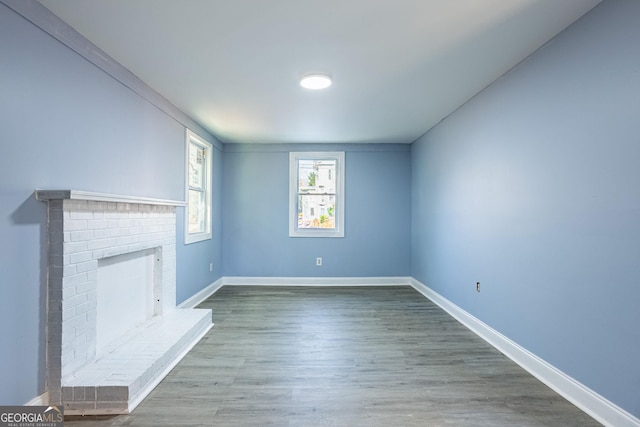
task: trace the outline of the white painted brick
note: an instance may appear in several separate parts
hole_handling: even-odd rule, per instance
[[[138,243],[129,246],[128,249],[129,252],[135,252],[149,248],[150,247],[142,243]]]
[[[91,310],[95,310],[97,307],[97,301],[95,300],[90,300],[86,302],[75,307],[76,313],[77,315],[81,315],[86,313]],[[83,324],[86,328],[86,317]]]
[[[91,230],[87,230],[83,231],[74,231],[70,233],[71,235],[71,240],[72,242],[93,240],[94,236],[94,232]]]
[[[122,253],[120,248],[106,248],[102,249],[98,249],[93,251],[92,252],[94,259],[100,259],[109,257],[119,255]]]
[[[64,228],[65,231],[69,231],[86,230],[88,221],[86,220],[81,219],[77,220],[73,220],[69,219],[71,220],[65,221]]]
[[[110,239],[95,239],[93,240],[88,242],[85,250],[91,250],[108,248],[108,247],[112,246]]]
[[[63,321],[65,324],[69,321],[73,321],[73,318],[76,317],[75,312],[75,308],[79,305],[88,301],[87,297],[88,293],[81,294],[76,294],[68,298],[63,301],[64,306],[63,317]],[[74,310],[73,313],[68,313],[70,310]],[[71,317],[65,318],[64,316],[66,315]]]
[[[68,264],[70,265],[65,265],[63,271],[64,277],[68,277],[77,274],[76,265],[74,264]]]
[[[95,270],[86,272],[88,282],[89,281],[95,283],[97,282],[97,273],[98,275],[97,269]]]
[[[89,247],[89,242],[70,242],[65,244],[63,250],[63,254],[70,254],[74,253],[87,251]]]
[[[92,212],[88,211],[71,211],[69,217],[71,219],[91,219],[94,217],[93,216]]]
[[[109,230],[106,228],[103,229],[96,229],[93,231],[95,240],[96,239],[100,239],[108,237],[109,233]]]
[[[62,295],[64,299],[65,300],[66,300],[76,295],[77,293],[77,286],[68,286],[62,290]]]
[[[131,245],[134,241],[134,239],[130,236],[125,236],[117,238],[118,246],[126,246]]]
[[[85,294],[87,298],[87,301],[97,301],[97,287],[93,287],[95,288],[88,290]]]
[[[105,219],[101,218],[102,219],[96,219],[88,220],[87,222],[87,226],[89,229],[96,230],[107,229],[109,224],[109,221]]]
[[[70,347],[74,348],[76,347],[75,342],[76,338],[75,333],[75,328],[71,329],[70,328],[70,333],[64,333],[64,331],[63,330],[62,341],[62,346],[63,348]]]
[[[109,228],[109,229],[105,231],[108,233],[106,233],[108,237],[115,237],[119,236],[122,232],[122,229],[118,228]]]
[[[97,201],[93,201],[90,206],[94,213],[103,213],[107,208],[107,202]]]
[[[94,259],[93,256],[92,252],[88,251],[83,251],[85,252],[77,252],[64,256],[69,258],[69,262],[74,264],[83,262],[88,261]]]
[[[115,211],[109,210],[108,210],[104,212],[104,219],[107,220],[115,219],[120,217],[120,213]]]
[[[82,324],[86,321],[84,316],[74,316],[67,320],[64,320],[62,325],[63,333],[63,344],[62,348],[64,353],[68,353],[77,347],[76,345],[72,343],[72,339],[75,335],[74,331],[76,327]],[[66,341],[69,340],[69,342]]]
[[[69,287],[74,287],[78,285],[89,281],[87,272],[83,272],[70,276],[65,276],[62,280],[62,287],[63,291]]]
[[[92,261],[88,261],[76,264],[76,269],[78,273],[94,270],[98,268],[98,264],[97,260],[90,260]]]
[[[120,219],[118,220],[117,221],[117,227],[120,228],[129,228],[133,226],[133,224],[132,220],[128,219]]]
[[[64,209],[69,211],[76,210],[87,210],[89,202],[85,200],[77,200],[68,199],[64,200],[63,205]]]
[[[94,331],[93,337],[94,336],[95,338],[95,331],[97,328],[97,310],[91,310],[86,313],[86,317],[89,328],[89,329]],[[92,342],[88,343],[95,346],[95,342],[91,343]]]
[[[80,294],[88,292],[94,290],[96,287],[96,282],[94,281],[83,282],[69,289],[74,289],[74,294]]]
[[[144,229],[143,225],[133,225],[129,230],[131,235],[140,235],[143,233]]]

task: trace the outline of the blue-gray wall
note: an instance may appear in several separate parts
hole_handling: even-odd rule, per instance
[[[547,45],[442,122],[412,146],[412,275],[473,315],[637,417],[640,417],[640,308],[640,40],[640,2],[633,0],[607,0]],[[481,281],[481,293],[475,291],[475,281]]]
[[[23,404],[44,391],[44,326],[46,275],[46,204],[34,200],[33,189],[73,189],[171,199],[184,200],[184,164],[185,126],[180,123],[0,3],[0,242],[0,338],[0,405]],[[179,219],[177,241],[178,268],[177,297],[179,303],[220,277],[221,253],[220,211],[214,219],[214,240],[183,247],[183,208],[178,208]],[[221,150],[214,150],[214,187],[221,191]],[[209,272],[209,262],[214,262],[214,273]],[[220,206],[219,191],[213,204]],[[203,134],[206,139],[216,142],[210,135]]]
[[[337,277],[407,276],[410,271],[410,145],[371,145],[305,145],[288,144],[284,145],[238,145],[226,144],[224,154],[223,179],[224,187],[223,204],[224,276],[291,277],[325,276]],[[289,151],[322,151],[345,151],[345,238],[292,238],[288,236]],[[315,266],[316,257],[323,257],[323,267]]]

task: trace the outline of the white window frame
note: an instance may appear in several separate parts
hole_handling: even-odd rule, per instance
[[[345,152],[290,152],[289,165],[289,237],[344,237],[345,199]],[[319,228],[298,228],[298,164],[299,160],[336,160],[336,188],[334,217],[335,223],[335,228],[331,229]]]
[[[184,228],[185,244],[189,244],[202,241],[207,240],[212,238],[212,211],[211,206],[212,202],[211,183],[211,178],[213,150],[212,144],[202,138],[187,128],[186,132],[185,155],[185,198],[187,205],[185,209]],[[202,189],[190,186],[190,167],[189,162],[190,150],[192,146],[198,147],[204,150],[204,160],[203,175],[202,179],[203,185]],[[189,232],[189,219],[194,207],[190,205],[190,190],[203,192],[205,199],[205,208],[197,213],[203,217],[204,223],[204,231],[194,232]]]

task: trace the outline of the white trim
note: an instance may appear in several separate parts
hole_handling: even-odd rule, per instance
[[[331,152],[327,151],[323,152],[297,152],[289,152],[289,237],[300,238],[308,237],[315,238],[339,238],[344,237],[345,231],[345,152]],[[298,228],[298,160],[333,160],[337,161],[336,172],[335,217],[334,215],[335,229],[315,228],[311,229],[303,228]]]
[[[62,199],[67,200],[78,200],[104,202],[139,204],[153,205],[174,206],[186,206],[186,202],[177,200],[163,199],[126,195],[121,195],[106,193],[93,192],[77,190],[43,190],[35,189],[35,198],[40,201],[45,201]]]
[[[190,309],[195,308],[209,297],[219,290],[224,285],[222,277],[220,278],[181,303],[176,307],[179,309]]]
[[[223,285],[242,286],[325,286],[344,286],[411,286],[411,277],[398,276],[396,277],[223,277]]]
[[[411,278],[407,276],[375,277],[265,277],[223,276],[178,305],[178,309],[192,308],[196,307],[224,286],[295,286],[340,287],[359,286],[363,287],[368,286],[411,286]]]
[[[49,402],[49,395],[48,391],[47,391],[42,394],[34,398],[27,402],[24,406],[48,406]]]
[[[412,278],[411,286],[445,311],[477,335],[545,384],[599,422],[606,426],[617,427],[640,427],[640,420],[592,390],[498,332],[456,305],[427,286]]]
[[[189,129],[185,129],[185,194],[186,206],[184,218],[184,243],[189,244],[211,239],[213,223],[212,216],[212,179],[213,157],[213,145]],[[204,177],[205,213],[205,231],[192,233],[189,232],[189,193],[190,189],[189,180],[189,158],[190,148],[192,144],[202,147],[205,153],[204,158]]]

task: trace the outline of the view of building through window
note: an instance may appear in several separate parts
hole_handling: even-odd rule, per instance
[[[335,222],[336,183],[335,181],[337,161],[333,159],[319,160],[306,160],[300,159],[298,162],[298,187],[297,191],[298,197],[298,228],[316,228],[335,229]]]

